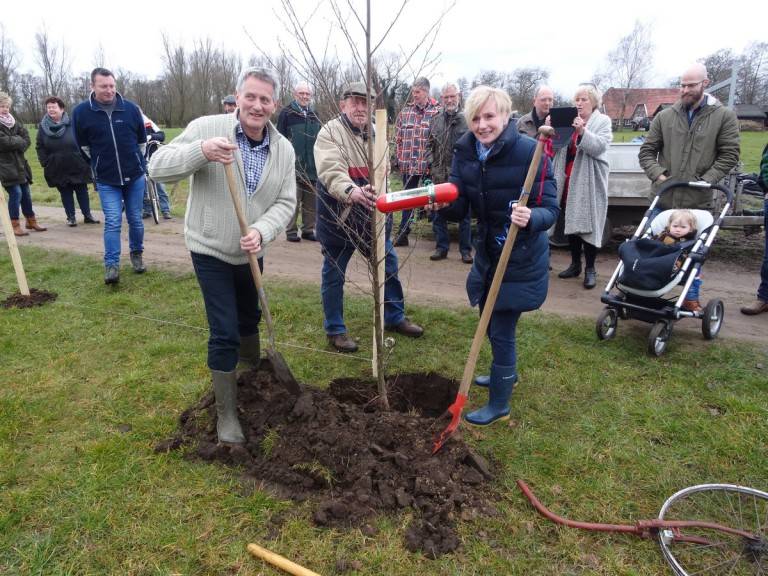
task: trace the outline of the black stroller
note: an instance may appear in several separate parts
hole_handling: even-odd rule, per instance
[[[720,330],[724,316],[724,303],[718,299],[710,300],[700,313],[681,308],[686,295],[709,253],[710,248],[732,203],[732,192],[725,187],[704,182],[689,182],[669,181],[660,188],[633,236],[619,247],[620,260],[600,299],[606,306],[597,318],[596,331],[599,339],[606,340],[615,337],[619,319],[634,319],[653,324],[648,337],[647,352],[654,356],[661,356],[666,349],[675,322],[683,318],[701,319],[703,336],[707,339],[714,339]],[[691,210],[697,218],[697,233],[694,239],[669,246],[651,238],[665,229],[671,211],[664,211],[651,218],[662,195],[682,186],[718,191],[727,197],[719,215],[715,218],[707,210]],[[682,287],[678,294],[677,287]]]

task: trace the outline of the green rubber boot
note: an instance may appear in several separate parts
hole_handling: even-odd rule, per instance
[[[217,429],[218,441],[222,443],[243,444],[245,440],[237,415],[237,379],[235,371],[225,372],[211,369],[217,417]]]

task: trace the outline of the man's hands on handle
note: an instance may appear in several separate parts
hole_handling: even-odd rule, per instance
[[[202,142],[202,151],[206,159],[212,162],[218,162],[224,164],[230,164],[234,162],[234,151],[238,148],[225,137],[214,137]]]
[[[228,165],[234,163],[234,151],[238,148],[225,137],[215,137],[202,142],[202,151],[207,160]],[[262,247],[262,238],[259,230],[250,229],[247,235],[240,237],[240,246],[243,251],[253,253],[260,251]]]
[[[246,236],[241,237],[240,242],[240,246],[243,251],[248,252],[254,253],[259,251],[262,247],[262,240],[260,232],[257,230],[251,229]]]
[[[349,202],[353,204],[358,204],[370,210],[371,210],[375,207],[376,197],[374,188],[368,184],[362,187],[354,186],[350,192],[348,198]]]

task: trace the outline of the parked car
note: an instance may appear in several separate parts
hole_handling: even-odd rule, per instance
[[[647,117],[641,117],[643,118],[638,117],[638,118],[633,119],[631,123],[633,130],[638,131],[642,130],[643,131],[648,131],[650,127],[650,119]]]

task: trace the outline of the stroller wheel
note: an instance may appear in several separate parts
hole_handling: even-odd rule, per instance
[[[710,340],[715,338],[721,329],[724,318],[724,305],[721,300],[716,299],[708,302],[706,305],[702,315],[702,332],[705,339]]]
[[[606,340],[611,339],[615,336],[618,322],[618,315],[616,310],[612,308],[606,307],[599,315],[596,322],[596,329],[597,337],[601,340]]]
[[[669,338],[671,337],[672,331],[672,324],[660,319],[653,326],[648,337],[648,345],[647,350],[650,355],[659,357],[665,352]]]

